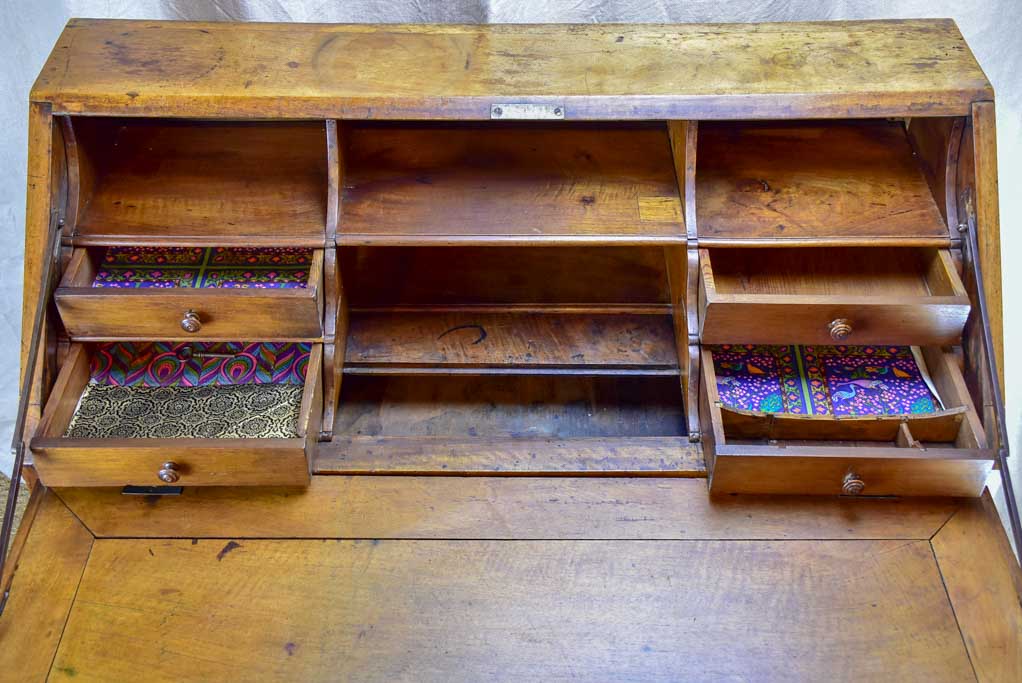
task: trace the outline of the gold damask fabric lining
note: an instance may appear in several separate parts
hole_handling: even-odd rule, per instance
[[[295,384],[248,384],[192,387],[180,386],[153,387],[89,384],[64,436],[78,438],[298,438],[297,426],[304,386]]]

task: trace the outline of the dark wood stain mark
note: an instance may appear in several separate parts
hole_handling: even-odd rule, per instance
[[[286,64],[289,68],[294,69],[298,68],[300,65],[298,62],[294,61],[290,61]]]
[[[590,206],[596,204],[596,198],[590,194],[585,196],[581,197],[580,201],[582,205],[586,206]]]
[[[232,540],[227,543],[216,556],[218,561],[222,561],[223,558],[229,553],[238,548],[242,547],[240,544]]]
[[[150,548],[148,548],[148,552],[150,556],[155,557],[155,555],[152,549]]]
[[[288,642],[283,646],[289,657],[294,655],[298,647],[296,643],[292,642]]]
[[[447,335],[460,330],[467,329],[473,329],[478,331],[479,336],[475,341],[471,342],[472,346],[480,343],[486,339],[488,335],[485,329],[482,325],[472,324],[466,324],[453,327],[447,330],[437,337],[438,341]]]

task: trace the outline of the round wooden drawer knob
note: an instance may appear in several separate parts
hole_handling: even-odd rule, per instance
[[[853,330],[850,319],[840,318],[830,322],[828,326],[828,330],[832,339],[836,341],[841,341],[850,336]]]
[[[164,463],[158,473],[158,478],[165,483],[170,484],[176,483],[180,477],[178,466],[175,462],[169,461]]]
[[[201,329],[202,324],[197,313],[193,310],[189,309],[184,314],[180,324],[183,330],[190,333],[196,333]]]
[[[861,494],[865,487],[865,483],[855,472],[848,472],[843,479],[842,492],[843,495],[855,496]]]

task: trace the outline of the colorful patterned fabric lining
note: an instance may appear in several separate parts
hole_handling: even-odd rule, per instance
[[[158,387],[257,384],[304,384],[311,350],[311,343],[263,343],[207,342],[185,343],[157,342],[135,343],[129,341],[98,344],[91,359],[91,383],[104,385]],[[203,354],[222,354],[213,356]]]
[[[215,248],[111,247],[105,252],[93,283],[93,287],[120,288],[168,288],[181,287],[204,288],[266,288],[283,289],[307,287],[313,250],[304,248],[249,248],[219,247]]]
[[[248,384],[216,387],[168,386],[160,387],[90,384],[83,393],[77,409],[65,433],[66,437],[85,438],[296,438],[303,387],[290,384]]]
[[[899,346],[780,346],[723,345],[711,347],[719,397],[724,406],[770,413],[830,415],[892,415],[930,413],[939,409],[939,405],[911,348]]]

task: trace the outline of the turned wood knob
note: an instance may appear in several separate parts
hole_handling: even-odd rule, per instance
[[[836,341],[840,341],[845,339],[851,334],[853,330],[850,319],[840,318],[830,322],[828,326],[828,330],[832,339]]]
[[[201,329],[202,324],[197,313],[193,310],[189,308],[184,314],[180,324],[183,330],[190,333],[196,333]]]
[[[842,494],[845,495],[853,496],[861,494],[865,487],[865,483],[855,472],[848,472],[843,479],[842,490]]]
[[[176,483],[180,477],[177,464],[172,461],[164,462],[158,473],[158,478],[165,483],[170,484]]]

